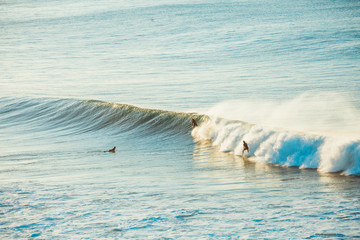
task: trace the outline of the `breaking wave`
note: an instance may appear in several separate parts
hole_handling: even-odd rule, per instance
[[[330,126],[333,131],[323,128],[316,132],[284,124],[278,116],[276,120],[277,126],[269,121],[270,118],[262,118],[268,120],[265,124],[254,119],[238,120],[234,116],[245,111],[237,101],[236,107],[237,111],[232,111],[227,102],[225,108],[223,103],[214,107],[211,111],[205,114],[178,112],[143,108],[125,104],[112,103],[93,100],[82,101],[71,99],[0,98],[0,129],[18,129],[21,125],[21,131],[30,133],[34,131],[51,131],[64,135],[72,135],[102,131],[112,135],[128,134],[127,136],[138,137],[149,136],[161,134],[174,137],[187,136],[191,128],[191,119],[193,118],[199,123],[198,127],[192,130],[191,134],[196,141],[210,141],[223,152],[231,152],[236,155],[241,155],[243,147],[242,143],[243,139],[249,144],[250,150],[248,159],[252,161],[270,163],[283,166],[316,169],[321,172],[340,172],[345,175],[360,175],[360,140],[357,128],[349,134],[352,124],[344,126],[344,134],[340,134],[340,127]],[[281,109],[286,109],[287,115],[294,106],[290,105],[270,106],[279,114]],[[261,106],[256,101],[257,113],[261,112]],[[351,115],[357,117],[358,112],[353,109]],[[226,112],[229,116],[221,116],[220,111]],[[242,101],[248,108],[252,103]],[[308,112],[310,106],[305,106]],[[302,110],[297,109],[297,115]],[[232,117],[228,113],[232,112]],[[236,120],[228,120],[232,118]]]
[[[263,101],[240,100],[221,103],[212,108],[208,113],[211,117],[209,121],[205,122],[191,133],[196,140],[209,140],[223,152],[231,152],[237,155],[242,155],[243,145],[242,141],[245,140],[248,144],[250,149],[249,156],[250,160],[275,164],[291,167],[308,168],[314,168],[321,172],[340,172],[345,175],[360,175],[360,134],[359,125],[360,112],[346,99],[337,94],[329,94],[322,96],[314,96],[308,93],[288,102],[282,103]],[[230,118],[234,119],[243,117],[255,124],[237,120],[226,120]]]
[[[258,162],[263,162],[276,164],[289,167],[314,168],[321,172],[341,172],[346,175],[360,175],[360,141],[350,138],[342,138],[327,136],[321,136],[310,134],[305,134],[286,130],[263,127],[239,121],[231,121],[219,118],[207,122],[191,132],[195,139],[202,140],[211,140],[215,146],[218,146],[220,151],[225,152],[232,152],[236,155],[242,155],[243,145],[241,140],[245,140],[249,145],[250,150],[249,154],[251,159]]]

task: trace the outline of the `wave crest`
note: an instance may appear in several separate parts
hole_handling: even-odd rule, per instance
[[[125,104],[111,103],[93,100],[81,101],[70,99],[56,99],[0,98],[0,128],[4,129],[9,128],[17,129],[21,125],[21,131],[31,133],[35,131],[49,131],[62,135],[73,135],[99,131],[114,135],[127,133],[127,136],[136,137],[151,136],[155,134],[163,134],[163,136],[187,136],[191,128],[191,119],[194,118],[200,126],[192,130],[191,134],[197,140],[210,140],[223,152],[232,152],[236,155],[241,155],[242,149],[242,140],[248,141],[250,149],[250,160],[292,167],[307,168],[314,168],[321,172],[340,172],[346,175],[360,175],[360,139],[356,135],[345,135],[316,134],[304,131],[298,131],[249,123],[237,120],[228,120],[218,117],[211,117],[204,114],[175,112],[156,109],[148,109]]]
[[[341,172],[346,175],[360,175],[360,140],[356,138],[327,136],[303,133],[279,128],[267,127],[263,127],[259,125],[250,124],[240,121],[231,121],[216,117],[202,124],[197,128],[192,131],[192,136],[198,140],[209,140],[223,152],[231,152],[237,155],[241,155],[243,147],[242,140],[244,140],[248,143],[250,150],[250,159],[254,161],[276,164],[289,167],[310,168],[314,168],[321,172]]]
[[[142,108],[125,104],[111,103],[93,100],[80,101],[71,99],[31,99],[25,98],[17,99],[1,98],[0,101],[1,108],[0,113],[0,124],[7,127],[26,126],[30,129],[37,131],[43,131],[54,130],[68,133],[69,134],[79,134],[88,132],[105,131],[112,135],[121,134],[127,132],[136,136],[143,135],[159,134],[164,133],[169,135],[186,134],[191,130],[191,119],[194,118],[200,123],[206,116],[194,113],[182,113],[162,110]]]

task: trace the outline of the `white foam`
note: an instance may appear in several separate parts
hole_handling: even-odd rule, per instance
[[[241,155],[243,147],[242,140],[248,142],[250,149],[249,155],[255,156],[255,161],[272,163],[284,166],[296,166],[302,168],[316,168],[322,172],[336,172],[341,171],[345,174],[360,174],[360,152],[359,127],[356,123],[360,119],[359,110],[353,106],[343,97],[337,94],[332,94],[325,96],[313,96],[308,93],[288,102],[276,104],[272,102],[250,101],[228,101],[217,105],[209,111],[210,120],[202,124],[191,132],[195,139],[204,140],[211,140],[222,152],[232,152],[236,155]],[[241,118],[254,124],[233,120]]]
[[[267,126],[291,129],[296,131],[317,133],[323,135],[343,135],[352,136],[359,139],[360,133],[360,110],[353,105],[348,97],[338,93],[328,92],[321,93],[307,92],[295,98],[282,102],[266,99],[239,99],[222,102],[216,105],[209,110],[207,114],[214,117],[221,117],[226,119],[239,120],[260,125]]]

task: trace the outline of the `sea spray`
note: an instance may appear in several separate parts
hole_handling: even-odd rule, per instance
[[[344,171],[344,174],[351,175],[353,174],[358,175],[360,174],[360,141],[355,141],[348,139],[340,138],[336,138],[328,137],[324,143],[321,147],[320,151],[321,161],[319,165],[319,171],[326,172],[331,172]]]
[[[263,126],[277,127],[285,129],[289,129],[295,131],[316,133],[322,135],[334,135],[338,136],[349,135],[356,139],[360,138],[360,109],[355,106],[347,95],[331,92],[323,92],[317,93],[310,91],[293,98],[286,101],[279,101],[271,99],[255,99],[251,98],[230,100],[218,103],[205,113],[214,118],[219,117],[232,120],[239,120]]]
[[[321,172],[342,172],[343,174],[360,175],[360,147],[358,118],[360,111],[353,106],[347,98],[335,93],[314,95],[307,93],[287,102],[279,103],[268,101],[262,102],[258,100],[253,101],[247,100],[237,100],[220,103],[215,106],[208,112],[210,120],[201,124],[198,128],[193,130],[192,135],[196,140],[209,140],[223,152],[231,152],[236,155],[241,155],[243,147],[242,142],[244,140],[249,143],[250,149],[249,155],[253,161],[271,163],[289,167],[314,168]],[[243,122],[244,118],[251,123]]]
[[[232,153],[240,156],[242,151],[242,139],[249,143],[250,150],[249,155],[253,161],[271,163],[290,167],[309,168],[316,168],[322,172],[338,172],[343,171],[344,174],[351,174],[359,175],[360,151],[360,141],[343,138],[335,140],[333,137],[302,133],[276,128],[272,129],[255,125],[246,124],[238,122],[215,119],[204,123],[192,131],[192,135],[197,141],[206,140],[211,140],[214,146],[218,147],[219,151]]]

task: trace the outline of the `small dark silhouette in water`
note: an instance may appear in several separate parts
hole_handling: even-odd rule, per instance
[[[106,152],[110,152],[115,153],[116,149],[115,145],[113,148],[108,150],[109,151],[103,151]]]
[[[192,119],[192,127],[194,128],[198,126],[196,121],[194,120],[196,119]]]
[[[249,154],[249,148],[247,143],[243,140],[243,147],[242,156],[244,156],[244,152],[247,151]]]

